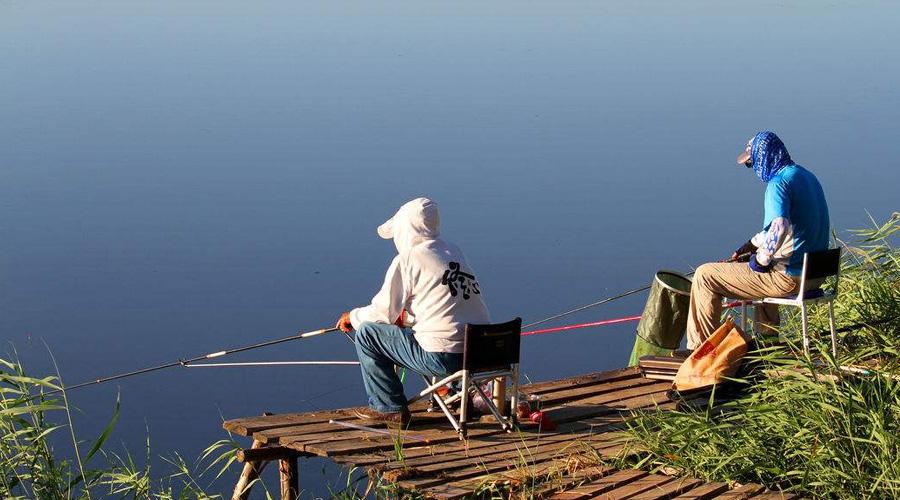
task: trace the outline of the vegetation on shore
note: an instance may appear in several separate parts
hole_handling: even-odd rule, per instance
[[[774,490],[783,490],[817,498],[900,498],[900,297],[900,251],[891,243],[900,231],[900,214],[895,213],[887,223],[855,232],[860,239],[854,247],[840,242],[845,250],[840,283],[840,295],[834,306],[838,327],[853,325],[861,326],[840,336],[837,358],[831,355],[829,335],[815,336],[809,356],[802,352],[799,317],[793,316],[784,322],[778,342],[760,342],[757,350],[748,355],[755,368],[753,375],[735,382],[744,386],[740,396],[726,403],[667,412],[639,411],[626,430],[626,439],[635,455],[623,460],[628,465],[732,483],[760,483]],[[828,332],[827,307],[818,307],[810,317],[810,332]]]
[[[72,412],[64,392],[48,398],[42,394],[60,389],[57,377],[36,378],[28,376],[19,362],[0,359],[0,498],[9,499],[29,498],[52,499],[132,498],[165,500],[221,498],[207,493],[208,483],[221,475],[234,460],[235,445],[229,440],[218,441],[207,448],[195,464],[189,464],[178,452],[162,458],[171,465],[172,471],[163,476],[151,476],[149,439],[141,465],[130,454],[105,451],[105,445],[120,415],[118,402],[104,431],[94,441],[83,441],[77,437],[71,417]]]

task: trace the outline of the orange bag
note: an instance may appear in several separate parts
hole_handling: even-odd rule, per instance
[[[686,359],[680,367],[674,379],[673,386],[677,391],[684,391],[714,385],[720,382],[725,378],[734,376],[739,367],[741,358],[745,355],[748,349],[748,343],[743,332],[728,318],[711,336]]]

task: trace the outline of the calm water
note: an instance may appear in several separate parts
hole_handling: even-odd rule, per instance
[[[366,302],[380,284],[394,246],[377,238],[375,228],[405,200],[426,194],[442,207],[445,236],[465,248],[497,321],[520,315],[528,322],[647,282],[658,268],[682,269],[726,255],[760,226],[763,184],[732,161],[752,132],[771,127],[783,137],[795,160],[816,172],[826,189],[835,228],[858,227],[898,209],[900,78],[900,6],[895,2],[757,2],[740,6],[716,1],[423,3],[268,2],[1,2],[0,7],[0,335],[37,374],[50,371],[46,341],[68,383],[332,324],[342,310]],[[89,438],[104,425],[120,390],[124,412],[115,437],[139,457],[147,433],[157,454],[177,449],[190,458],[222,434],[221,418],[361,404],[365,399],[355,366],[188,370],[178,369],[72,393],[80,433]],[[623,366],[630,351],[634,325],[528,338],[523,344],[523,372],[534,381]],[[232,360],[354,360],[351,345],[338,335],[248,353]],[[641,296],[570,318],[575,322],[640,312]],[[304,468],[300,483],[314,493],[326,491],[319,463]]]

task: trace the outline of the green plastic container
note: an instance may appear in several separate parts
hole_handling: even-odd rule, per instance
[[[649,355],[658,356],[672,355],[679,346],[685,334],[689,309],[691,280],[684,276],[675,272],[662,270],[656,273],[636,332],[636,339],[628,366],[637,366],[640,357]]]

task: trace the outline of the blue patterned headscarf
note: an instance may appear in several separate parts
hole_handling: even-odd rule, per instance
[[[774,132],[768,131],[764,131],[759,133],[752,139],[751,148],[752,167],[760,179],[764,182],[769,182],[783,167],[794,164],[786,148],[781,140]]]

